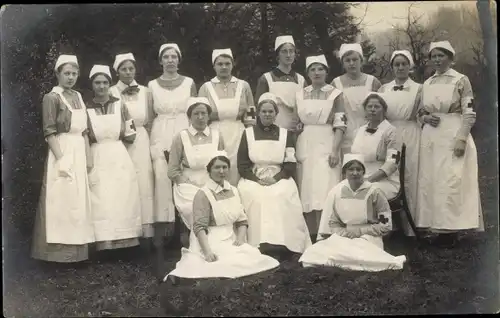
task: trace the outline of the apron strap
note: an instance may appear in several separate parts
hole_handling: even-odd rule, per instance
[[[371,75],[367,74],[367,79],[365,84],[367,89],[369,89],[369,91],[372,91],[373,84],[375,77]]]
[[[264,74],[265,79],[267,80],[269,86],[272,82],[273,84],[273,80],[270,72],[268,72]]]
[[[62,101],[67,107],[70,111],[71,113],[74,110],[72,106],[62,94],[63,90],[61,87],[57,86],[56,87],[52,87],[54,88],[50,91],[56,93],[61,99]],[[83,102],[79,93],[77,92],[80,101],[83,105]]]
[[[189,160],[192,155],[192,145],[190,139],[188,135],[188,131],[186,130],[184,130],[180,132],[180,136],[183,144],[187,162],[191,165],[189,161]]]
[[[340,77],[340,76],[334,79],[334,81],[335,87],[339,89],[340,90],[344,89],[343,88],[342,81],[341,83]]]
[[[208,83],[207,81],[207,86],[208,92],[212,99],[216,105],[216,108],[219,101],[219,98],[216,93],[214,87],[214,83],[211,82],[213,81],[209,81]]]

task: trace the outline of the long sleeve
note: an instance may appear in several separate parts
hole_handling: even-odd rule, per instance
[[[203,230],[208,234],[208,228],[210,224],[210,221],[212,213],[212,208],[210,202],[203,190],[199,190],[194,196],[193,205],[193,233],[196,235]]]
[[[221,134],[219,137],[218,150],[220,151],[225,150],[225,145],[224,140]]]
[[[380,89],[382,85],[380,81],[375,77],[372,84],[372,91],[375,92],[379,91],[379,89]]]
[[[135,141],[136,136],[136,132],[134,123],[132,118],[125,104],[121,101],[119,101],[121,104],[121,127],[120,136],[122,140],[126,143],[131,144]]]
[[[380,169],[388,176],[394,173],[398,168],[398,164],[394,160],[390,160],[387,155],[389,149],[400,151],[401,147],[397,144],[396,133],[396,129],[392,126],[385,131],[382,137],[381,143],[377,150],[377,159],[385,159],[384,163]]]
[[[238,171],[241,177],[250,180],[257,182],[259,179],[252,171],[253,164],[249,157],[248,144],[246,134],[247,133],[243,132],[242,136],[237,155],[237,159]]]
[[[89,142],[90,144],[95,143],[97,142],[90,118],[89,114],[87,109],[87,118],[88,136]]]
[[[219,119],[217,108],[217,107],[214,103],[210,95],[207,85],[212,85],[210,81],[205,83],[200,87],[200,89],[198,93],[198,97],[204,97],[208,99],[211,103],[212,112],[211,113],[209,117],[210,121],[218,121]]]
[[[330,223],[333,212],[334,214],[334,209],[336,186],[329,191],[324,202],[318,229],[318,238],[322,238],[324,236],[331,235],[332,233]]]
[[[245,115],[248,109],[248,106],[255,106],[253,97],[250,85],[245,81],[243,81],[243,88],[242,93],[244,102],[242,103],[243,107],[240,107],[239,112],[237,118],[241,120],[243,122],[245,118]]]
[[[257,83],[255,95],[255,99],[254,99],[258,104],[259,99],[261,95],[267,92],[269,92],[269,86],[267,81],[264,75],[262,75],[259,79]]]
[[[459,100],[461,111],[462,117],[462,121],[461,126],[457,133],[456,137],[458,140],[462,140],[466,141],[471,129],[475,122],[475,120],[470,120],[464,117],[464,113],[468,106],[468,104],[474,100],[474,97],[471,84],[467,76],[464,76],[458,81],[457,86],[458,92],[460,96],[460,100]]]
[[[144,123],[144,126],[149,135],[151,132],[153,120],[155,119],[156,115],[154,111],[154,103],[153,94],[150,88],[149,87],[145,87],[146,91],[146,97],[147,95],[146,102],[146,119]]]
[[[248,219],[243,206],[241,202],[241,198],[237,189],[238,188],[233,187],[232,190],[235,196],[237,196],[239,200],[240,204],[240,214],[238,218],[235,222],[235,228],[237,228],[241,226],[247,226],[248,228]]]
[[[383,236],[389,233],[392,229],[392,213],[388,202],[386,198],[380,189],[376,189],[371,195],[369,200],[373,207],[374,217],[376,223],[365,225],[353,227],[349,227],[351,231],[355,231],[359,236],[366,235],[379,236]]]
[[[192,82],[190,93],[191,97],[197,97],[197,92],[196,85],[193,80],[193,84]]]
[[[287,136],[285,152],[285,156],[281,171],[274,176],[275,181],[279,181],[282,179],[287,179],[291,177],[294,173],[296,169],[295,143],[295,139],[291,131],[287,131]]]
[[[169,157],[168,168],[167,176],[174,182],[182,173],[181,161],[182,161],[183,146],[181,136],[179,132],[174,138],[171,145],[171,149]]]
[[[56,95],[51,93],[44,95],[42,103],[42,121],[44,137],[46,138],[53,134],[57,134],[57,126],[58,104],[58,100]]]
[[[419,85],[413,108],[409,119],[411,121],[417,121],[417,114],[419,110],[421,104],[422,96],[422,85]]]
[[[332,125],[333,129],[336,130],[341,130],[341,131],[345,132],[347,127],[347,119],[345,116],[345,111],[346,107],[349,107],[349,103],[344,93],[341,93],[335,98],[333,106],[328,118],[327,123]],[[335,120],[335,114],[337,113],[344,113],[344,115],[343,119],[346,119],[344,120]]]

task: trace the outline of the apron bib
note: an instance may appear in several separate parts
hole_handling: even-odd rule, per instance
[[[120,139],[121,121],[121,100],[113,103],[114,113],[105,115],[97,115],[94,109],[89,109],[88,113],[97,142],[91,145],[91,149],[94,162],[94,167],[89,175],[94,226],[96,241],[111,241],[139,237],[142,233],[141,207],[139,196],[139,191],[135,169],[131,159],[125,147]]]
[[[278,102],[278,109],[279,111],[276,117],[275,124],[280,127],[290,130],[295,130],[298,123],[298,119],[296,107],[296,93],[304,87],[304,79],[301,75],[297,74],[299,83],[291,82],[274,82],[270,73],[265,73],[264,75],[267,81],[269,88],[269,92],[274,94],[280,98],[282,102]]]
[[[87,115],[85,105],[80,94],[78,94],[81,109],[73,109],[71,105],[62,94],[63,89],[55,87],[51,90],[57,94],[71,113],[71,122],[69,132],[55,135],[64,156],[72,162],[71,171],[71,179],[59,176],[56,159],[50,148],[48,152],[47,169],[47,187],[45,204],[46,222],[46,243],[78,245],[94,242],[94,234],[91,224],[91,208],[86,164],[85,143],[82,133],[87,127]]]
[[[207,87],[210,95],[215,104],[215,108],[217,109],[219,120],[211,123],[210,127],[219,131],[224,141],[224,146],[230,160],[231,164],[228,181],[233,185],[236,185],[239,179],[239,175],[237,167],[237,154],[242,134],[245,128],[242,122],[237,119],[243,87],[242,81],[238,80],[236,93],[234,98],[219,99],[213,87],[212,83],[208,83]]]
[[[341,181],[341,172],[340,163],[334,169],[330,168],[328,161],[331,153],[334,137],[334,133],[331,124],[327,124],[328,117],[333,106],[335,98],[342,92],[336,89],[329,96],[327,100],[303,99],[303,90],[297,94],[297,105],[298,115],[304,126],[303,132],[298,136],[297,143],[298,181],[304,213],[310,212],[314,210],[322,210],[324,201],[331,188]]]
[[[453,154],[453,150],[456,134],[462,124],[461,114],[455,113],[448,113],[456,83],[461,78],[457,78],[450,84],[432,84],[424,83],[423,103],[426,110],[441,118],[438,128],[426,124],[422,131],[421,141],[419,185],[418,191],[419,207],[416,219],[416,226],[425,228],[454,230],[483,228],[479,197],[477,159],[477,151],[473,140],[469,133],[464,156],[458,158]]]
[[[334,81],[335,86],[343,92],[348,100],[349,104],[345,109],[347,118],[347,126],[341,146],[344,150],[343,153],[349,153],[349,150],[352,145],[353,140],[355,136],[356,130],[366,123],[365,114],[362,104],[368,93],[372,91],[374,77],[369,75],[368,75],[364,86],[357,86],[344,88],[339,77],[335,78]]]
[[[183,167],[182,174],[187,178],[189,183],[175,184],[173,189],[174,193],[174,199],[175,205],[183,221],[188,228],[191,229],[193,220],[192,219],[192,213],[194,197],[201,187],[203,187],[209,177],[206,166],[211,159],[214,153],[218,150],[219,140],[219,131],[211,129],[212,139],[211,143],[196,145],[192,145],[186,129],[180,133],[189,168]]]

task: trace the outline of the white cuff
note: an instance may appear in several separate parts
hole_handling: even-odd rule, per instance
[[[289,162],[296,163],[295,150],[293,147],[288,147],[285,149],[285,153],[284,162]]]

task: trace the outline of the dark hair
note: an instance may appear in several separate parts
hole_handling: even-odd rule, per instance
[[[221,54],[217,56],[213,63],[214,66],[215,64],[215,63],[219,57],[225,57],[230,59],[233,66],[234,68],[235,63],[233,57],[229,56],[231,55],[225,54]]]
[[[111,86],[112,81],[111,77],[108,76],[110,75],[103,73],[100,72],[95,74],[90,78],[91,83],[93,82],[95,78],[99,75],[101,75],[105,76],[108,80]]]
[[[264,99],[266,100],[263,100],[257,104],[256,109],[257,113],[259,113],[261,108],[262,104],[267,103],[268,103],[272,104],[274,109],[277,114],[279,111],[277,104],[272,100],[268,99]]]
[[[370,99],[377,99],[382,106],[385,112],[387,112],[388,108],[388,106],[385,100],[379,95],[375,93],[370,93],[364,101],[362,105],[364,110],[366,107]]]
[[[313,62],[313,63],[309,65],[306,69],[306,73],[308,73],[310,67],[315,64],[319,64],[325,69],[327,74],[329,73],[329,67],[321,63],[317,62]]]
[[[136,61],[135,61],[131,59],[128,59],[123,61],[119,64],[118,64],[116,72],[118,73],[119,70],[123,63],[127,62],[128,61],[132,62],[135,68],[137,69],[137,66]]]
[[[454,54],[450,51],[446,49],[442,48],[434,48],[433,50],[438,50],[445,54],[450,60],[453,60],[454,56]],[[431,58],[431,54],[432,50],[431,51],[430,50],[428,56],[429,60]]]
[[[189,106],[186,113],[187,113],[188,118],[191,118],[192,113],[195,107],[199,106],[197,105],[202,105],[206,106],[207,111],[209,116],[211,115],[212,111],[212,110],[211,106],[207,105],[203,103],[196,103],[190,106]]]
[[[77,68],[78,69],[79,69],[79,65],[73,62],[67,62],[62,64],[56,69],[56,73],[60,74],[59,73],[63,70],[62,69],[65,65],[69,64]]]
[[[160,64],[162,60],[162,57],[165,51],[169,49],[174,49],[174,50],[176,53],[178,57],[178,61],[179,61],[178,63],[180,64],[182,59],[180,53],[172,46],[167,46],[169,47],[165,47],[160,53],[158,57]]]
[[[363,163],[358,160],[354,159],[352,160],[351,160],[342,167],[342,175],[345,176],[347,169],[349,169],[352,165],[353,163],[357,163],[361,165],[363,172],[364,175],[366,171],[366,169]]]
[[[210,173],[211,169],[215,163],[216,160],[220,160],[224,162],[228,165],[228,167],[229,169],[231,164],[230,161],[227,157],[223,156],[217,156],[213,158],[209,161],[209,162],[206,167],[208,172]]]
[[[396,57],[400,56],[405,58],[409,65],[411,64],[410,59],[409,61],[408,57],[403,54],[399,53],[400,54],[396,54],[390,62],[390,66],[392,69],[393,65],[393,61],[394,61]]]

